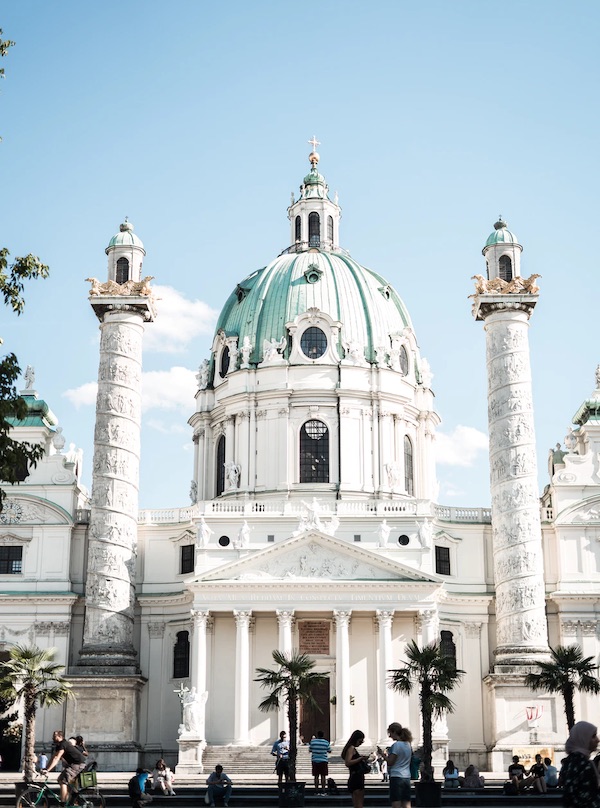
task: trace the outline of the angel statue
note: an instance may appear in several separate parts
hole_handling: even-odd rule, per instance
[[[263,362],[270,362],[282,360],[281,352],[286,348],[286,339],[284,335],[279,341],[275,339],[265,340],[263,342]]]

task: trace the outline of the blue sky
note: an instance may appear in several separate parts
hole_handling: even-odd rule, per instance
[[[286,206],[307,170],[308,138],[320,139],[321,170],[342,205],[341,242],[359,262],[378,271],[397,288],[409,310],[423,355],[429,359],[440,416],[440,502],[452,505],[489,505],[484,332],[470,314],[471,275],[484,271],[481,249],[500,212],[523,244],[522,273],[541,273],[541,293],[530,331],[541,489],[546,482],[547,449],[563,438],[575,410],[594,388],[594,370],[600,359],[594,324],[598,321],[599,135],[598,2],[376,1],[330,0],[315,4],[239,0],[210,3],[199,0],[103,2],[3,0],[0,18],[5,37],[17,41],[3,62],[7,77],[0,84],[1,243],[15,256],[33,252],[51,266],[51,278],[28,286],[26,312],[19,318],[0,311],[2,346],[36,369],[36,388],[58,417],[67,440],[84,449],[86,484],[91,484],[94,384],[97,372],[98,331],[83,278],[106,276],[105,247],[127,214],[148,251],[144,267],[161,289],[161,313],[146,338],[141,486],[142,508],[187,505],[192,468],[191,433],[186,421],[193,411],[194,372],[208,354],[217,313],[236,283],[289,246]]]

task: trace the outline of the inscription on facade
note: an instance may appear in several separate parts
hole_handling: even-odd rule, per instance
[[[299,652],[309,654],[330,654],[329,642],[330,632],[330,625],[328,621],[301,621],[298,626],[299,632]]]

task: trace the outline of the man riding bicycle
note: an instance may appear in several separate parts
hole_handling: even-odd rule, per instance
[[[68,784],[75,779],[80,772],[85,768],[86,762],[85,756],[75,746],[65,739],[64,734],[60,729],[53,732],[54,749],[52,759],[43,773],[51,771],[62,760],[65,765],[58,777],[58,782],[60,785],[60,791],[61,803],[64,804],[68,801]]]

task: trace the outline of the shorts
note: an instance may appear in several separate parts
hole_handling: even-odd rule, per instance
[[[289,774],[289,759],[279,759],[276,764],[276,772],[278,775]]]
[[[86,766],[85,762],[81,763],[76,763],[70,764],[62,769],[57,779],[59,783],[69,783],[74,780],[77,776]]]
[[[390,802],[401,802],[403,801],[410,802],[411,798],[411,784],[410,779],[407,778],[391,777],[389,783]]]
[[[322,761],[320,762],[312,762],[312,777],[321,776],[327,777],[328,773],[328,761]]]

